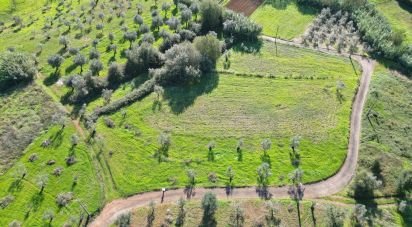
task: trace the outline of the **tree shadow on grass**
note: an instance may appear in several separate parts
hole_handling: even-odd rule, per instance
[[[30,205],[34,212],[36,212],[41,205],[44,199],[44,193],[35,193],[30,200]]]
[[[202,219],[202,220],[199,226],[202,227],[215,227],[217,226],[217,222],[214,216],[214,214],[212,215],[210,215],[206,213],[204,213]]]
[[[404,67],[398,62],[393,61],[383,58],[384,57],[371,53],[372,57],[380,64],[384,65],[385,67],[386,68],[397,71],[405,76],[409,79],[412,79],[412,71],[410,70],[408,70]]]
[[[164,99],[170,107],[173,113],[178,115],[182,113],[189,107],[194,104],[195,101],[199,96],[210,93],[218,86],[219,80],[218,74],[214,73],[210,73],[206,75],[203,75],[199,83],[188,85],[184,85],[178,86],[176,85],[164,87]]]
[[[44,85],[49,86],[53,85],[54,84],[58,81],[60,77],[60,73],[58,72],[56,73],[51,73],[43,82]]]
[[[232,46],[232,48],[235,52],[248,53],[255,53],[253,54],[259,53],[263,45],[263,41],[261,40],[255,40],[251,41],[237,42]]]
[[[52,136],[50,137],[51,145],[55,148],[59,147],[62,144],[63,138],[64,137],[63,134],[64,129],[62,128]]]
[[[401,8],[406,11],[412,14],[412,3],[409,4],[402,0],[397,0],[398,3]]]
[[[20,179],[16,179],[18,180],[13,181],[10,185],[8,189],[8,192],[14,192],[21,191],[23,186],[22,184],[22,180]]]
[[[289,5],[295,3],[296,7],[298,8],[299,12],[305,15],[315,15],[319,12],[318,11],[315,7],[313,7],[307,4],[298,3],[294,0],[268,0],[270,1],[266,1],[262,4],[273,6],[272,7],[277,9],[280,10],[286,10]]]
[[[76,64],[72,64],[66,68],[65,71],[66,74],[69,74],[78,67]]]

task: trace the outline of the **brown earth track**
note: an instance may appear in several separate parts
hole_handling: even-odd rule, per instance
[[[263,0],[232,0],[226,5],[226,9],[227,8],[234,11],[239,13],[243,13],[246,16],[250,16],[256,9],[258,7],[263,3]]]

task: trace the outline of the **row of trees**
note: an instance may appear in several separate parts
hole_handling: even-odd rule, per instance
[[[333,0],[300,0],[301,3],[309,4],[322,7],[330,7],[337,10],[341,9],[346,10],[350,13],[361,35],[363,41],[367,42],[370,47],[370,52],[378,56],[399,62],[407,71],[412,69],[412,46],[403,43],[404,36],[402,31],[398,31],[393,29],[385,17],[377,10],[373,4],[363,0],[347,0],[343,1]]]
[[[353,22],[349,17],[349,13],[340,11],[334,12],[329,8],[324,8],[315,20],[303,38],[303,42],[306,46],[310,44],[314,47],[324,46],[329,49],[329,47],[335,48],[339,52],[345,50],[352,54],[357,52],[360,41],[359,35]]]

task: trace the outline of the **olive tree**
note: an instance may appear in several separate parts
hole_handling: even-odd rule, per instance
[[[167,20],[167,16],[169,9],[170,11],[171,5],[171,4],[167,2],[164,2],[162,5],[162,11],[164,11],[164,16]]]
[[[92,75],[96,75],[99,76],[100,72],[101,70],[102,72],[103,66],[103,65],[101,61],[97,59],[93,59],[90,63],[89,70],[91,71]]]
[[[43,174],[38,176],[37,175],[36,182],[37,185],[40,189],[39,195],[40,194],[44,191],[45,186],[48,184],[49,178],[47,174]]]
[[[217,206],[217,199],[215,194],[211,192],[206,192],[202,199],[201,204],[201,206],[203,210],[203,215],[202,224],[205,224],[203,225],[208,226],[213,225],[214,222],[215,224],[215,214],[218,207]]]
[[[261,164],[257,169],[258,180],[258,184],[264,187],[266,187],[267,186],[269,182],[269,178],[272,174],[270,167],[268,163],[265,162]]]
[[[73,62],[76,66],[80,66],[80,73],[84,72],[83,71],[83,66],[86,64],[87,60],[85,56],[79,53],[74,57]]]
[[[59,69],[62,64],[64,59],[61,55],[57,54],[54,54],[49,57],[47,61],[50,66],[55,69],[55,70],[54,74],[56,75]]]
[[[136,31],[127,31],[129,32],[125,32],[124,35],[124,39],[128,41],[129,41],[130,44],[129,49],[131,49],[133,42],[137,39],[137,35]]]
[[[271,147],[272,141],[271,143],[270,139],[265,139],[261,142],[261,146],[264,152],[266,153]]]
[[[234,227],[243,227],[245,222],[244,211],[240,204],[238,203],[234,203],[232,206],[232,210],[230,214],[229,221],[229,226]]]
[[[180,198],[177,202],[178,211],[175,223],[176,226],[183,226],[184,224],[187,211],[186,206],[186,201],[182,198]]]

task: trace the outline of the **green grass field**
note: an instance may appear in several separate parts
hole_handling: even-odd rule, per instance
[[[377,9],[386,17],[391,25],[394,29],[399,30],[405,32],[405,40],[408,44],[412,44],[412,7],[404,5],[395,0],[373,0],[372,2],[376,4]]]
[[[57,214],[52,225],[60,226],[72,216],[79,218],[84,212],[79,204],[83,204],[89,212],[95,212],[106,201],[140,192],[167,187],[184,187],[187,183],[186,170],[193,169],[197,172],[196,186],[224,186],[227,180],[225,173],[228,166],[233,166],[235,175],[234,186],[245,186],[256,185],[256,169],[263,162],[270,163],[273,174],[270,178],[270,185],[283,185],[289,183],[288,174],[294,169],[289,158],[290,140],[293,136],[302,136],[300,148],[305,182],[319,181],[332,175],[338,170],[346,155],[349,130],[349,119],[352,100],[360,73],[359,66],[348,59],[321,54],[314,51],[279,45],[277,57],[274,44],[263,42],[260,51],[254,54],[248,54],[232,50],[230,59],[231,65],[229,69],[223,69],[223,58],[218,63],[218,74],[211,75],[192,87],[165,87],[163,98],[158,102],[156,95],[152,94],[124,109],[125,116],[119,111],[107,117],[113,120],[116,126],[109,129],[104,122],[106,117],[101,117],[97,123],[97,135],[90,145],[83,141],[72,150],[69,137],[76,132],[74,126],[69,123],[61,135],[55,127],[44,133],[28,147],[18,161],[26,166],[29,174],[19,183],[12,177],[18,166],[13,167],[0,177],[0,199],[10,194],[16,198],[6,209],[0,209],[0,226],[7,226],[14,218],[29,226],[47,225],[41,218],[48,208]],[[0,0],[0,19],[5,21],[5,28],[0,35],[0,51],[14,46],[16,50],[32,53],[42,49],[38,57],[41,75],[35,82],[57,101],[68,91],[66,87],[54,83],[60,78],[81,72],[72,63],[73,57],[66,53],[58,43],[59,36],[65,34],[70,38],[70,47],[80,48],[82,53],[87,56],[92,46],[92,41],[101,33],[94,28],[101,20],[95,19],[91,25],[84,25],[91,31],[76,39],[79,30],[62,25],[56,20],[49,34],[51,40],[45,41],[45,33],[41,30],[47,18],[55,18],[57,2],[50,3],[51,8],[43,13],[34,10],[43,6],[43,2],[19,1],[15,12],[21,15],[24,26],[20,29],[11,26],[10,8],[6,0]],[[263,4],[251,17],[264,26],[264,34],[274,36],[277,28],[273,21],[279,21],[279,35],[285,39],[291,39],[300,35],[316,15],[316,11],[306,7],[300,8],[292,2],[284,8]],[[112,22],[105,22],[110,12],[106,7],[104,34],[97,46],[104,66],[101,76],[105,76],[107,67],[112,60],[123,64],[126,60],[123,53],[130,45],[123,40],[123,33],[120,29],[122,19],[114,16]],[[172,140],[167,162],[160,162],[153,156],[158,148],[158,136],[163,132],[170,134]],[[65,58],[58,79],[52,76],[53,69],[47,65],[47,58],[54,53],[62,53]],[[116,90],[111,101],[122,97],[147,78],[142,76]],[[65,208],[58,208],[55,201],[57,194],[71,191],[76,198]],[[36,185],[37,175],[49,173],[49,183],[41,196]],[[124,23],[131,31],[139,28],[132,22],[136,12],[134,3],[132,9],[127,11]],[[118,51],[116,57],[106,49],[110,42],[107,37],[110,30],[114,33]],[[146,24],[151,25],[150,11],[153,1],[141,1],[144,7],[143,16]],[[265,138],[271,138],[272,148],[264,155],[260,143]],[[207,144],[213,140],[215,144],[213,161],[208,161]],[[65,164],[65,159],[73,151],[78,162],[70,167]],[[89,103],[87,113],[104,103],[101,98]],[[55,138],[51,148],[43,148],[39,145],[47,138]],[[338,80],[346,84],[341,96],[337,97],[336,88]],[[214,171],[218,177],[218,183],[209,183],[207,175]],[[22,114],[26,112],[7,108],[7,121],[15,113]],[[61,165],[64,169],[60,178],[52,175],[53,170]],[[240,155],[236,151],[236,145],[240,138],[245,142]],[[40,158],[33,163],[28,162],[28,157],[35,152]],[[72,1],[73,9],[81,15],[80,6],[77,1]],[[64,11],[65,16],[72,20],[79,16]],[[44,163],[52,159],[57,160],[55,165],[49,166]],[[4,106],[15,105],[16,100],[8,100]],[[28,23],[31,12],[33,12],[34,24]],[[73,187],[73,176],[78,176],[78,183]],[[158,38],[155,45],[162,41]],[[157,38],[157,31],[152,31]]]
[[[305,172],[304,182],[315,181],[326,178],[338,170],[346,154],[350,107],[352,98],[358,79],[354,72],[349,60],[320,54],[307,50],[301,50],[281,45],[279,49],[279,57],[265,59],[273,50],[273,44],[265,43],[259,54],[250,54],[232,53],[230,70],[266,74],[270,72],[281,78],[260,78],[256,76],[237,76],[225,73],[213,76],[190,88],[182,87],[166,87],[163,100],[158,105],[155,93],[125,109],[126,117],[122,116],[121,111],[108,117],[115,122],[116,127],[112,129],[104,125],[104,116],[99,120],[97,129],[102,149],[117,189],[123,195],[171,186],[168,179],[177,178],[176,186],[183,186],[187,183],[185,170],[194,169],[197,173],[197,186],[214,186],[207,179],[209,172],[216,172],[219,177],[217,185],[222,186],[226,183],[225,171],[228,166],[233,166],[237,176],[234,184],[241,186],[256,184],[256,169],[263,161],[271,163],[273,171],[271,185],[280,185],[288,182],[287,175],[293,168],[289,159],[289,147],[290,139],[297,134],[301,136],[302,167]],[[169,151],[169,161],[160,163],[153,156],[159,146],[157,140],[161,132],[167,132],[171,134],[172,145]],[[344,99],[341,104],[336,97],[335,88],[338,80],[342,80],[347,85],[343,92]],[[259,143],[265,138],[270,138],[273,144],[267,155],[263,155]],[[213,139],[216,144],[214,161],[208,161],[207,144]],[[235,149],[238,139],[243,139],[244,145],[241,162]],[[277,69],[277,62],[283,62],[286,72],[297,72],[293,76],[302,76],[298,79]],[[318,60],[323,62],[323,67],[305,69],[306,65]],[[257,63],[258,69],[244,69],[246,61]],[[89,105],[89,111],[102,103],[100,99]],[[114,100],[122,94],[126,90],[120,89],[114,93]],[[300,62],[302,67],[299,71],[296,62]],[[295,59],[293,65],[288,59]]]
[[[252,20],[263,26],[263,34],[269,36],[275,37],[278,29],[278,37],[285,39],[290,40],[299,36],[303,34],[305,30],[316,16],[317,10],[313,8],[307,6],[299,5],[293,2],[283,3],[286,5],[272,5],[268,0],[259,7],[256,10],[251,16]]]
[[[55,127],[42,135],[32,144],[27,148],[26,152],[21,158],[18,163],[24,165],[27,170],[27,175],[21,182],[14,177],[18,165],[14,165],[8,172],[0,177],[0,199],[8,195],[12,195],[14,199],[9,206],[0,210],[0,226],[7,226],[11,221],[16,220],[23,222],[24,226],[40,226],[47,225],[48,221],[43,221],[43,215],[46,210],[51,210],[55,215],[53,222],[53,226],[60,226],[72,217],[78,222],[81,215],[86,215],[80,204],[82,204],[88,211],[92,213],[103,204],[103,191],[98,178],[99,174],[96,172],[91,160],[92,158],[86,145],[82,142],[73,148],[70,142],[71,135],[75,133],[74,127],[68,126],[62,132],[59,127]],[[66,207],[59,208],[55,201],[58,194],[64,192],[73,192],[74,200]],[[37,185],[36,180],[39,175],[48,174],[48,182],[42,194],[39,193],[40,189]],[[74,153],[77,162],[70,166],[66,165],[65,158]],[[41,147],[42,142],[47,138],[51,139],[52,143],[50,147],[46,148]],[[63,169],[61,176],[56,176],[52,174],[56,167],[62,167]],[[29,157],[35,153],[39,156],[35,162],[28,162]],[[51,165],[45,164],[50,160],[55,160],[57,164]],[[74,184],[74,177],[77,177],[77,184]]]
[[[17,4],[14,5],[12,0],[0,0],[0,21],[4,22],[7,20],[11,19],[13,14],[17,13],[20,14],[31,14],[42,7],[46,2],[46,0],[17,0],[13,1]]]
[[[124,52],[129,48],[129,42],[123,39],[123,32],[120,28],[124,26],[130,30],[136,30],[140,27],[133,22],[133,18],[136,14],[136,10],[128,9],[125,14],[124,20],[120,17],[113,15],[113,20],[107,21],[110,14],[108,6],[104,9],[96,9],[96,18],[90,25],[86,23],[82,37],[75,37],[80,34],[80,30],[76,30],[73,22],[79,15],[88,14],[87,10],[83,13],[80,8],[83,4],[88,9],[88,2],[72,1],[72,9],[78,14],[74,16],[70,16],[69,11],[64,11],[67,15],[67,19],[72,20],[72,25],[70,29],[56,20],[51,30],[45,33],[42,29],[47,19],[55,17],[57,13],[57,3],[54,2],[49,4],[50,8],[43,13],[39,10],[35,11],[31,14],[19,14],[37,5],[29,6],[26,2],[16,9],[16,13],[22,17],[24,26],[20,29],[12,26],[12,22],[11,18],[5,18],[5,29],[0,36],[0,50],[3,51],[12,46],[17,50],[32,53],[39,51],[38,57],[41,75],[39,79],[53,91],[58,97],[62,97],[68,91],[64,87],[55,84],[57,80],[66,76],[80,73],[80,67],[76,67],[73,63],[73,57],[59,43],[59,37],[63,35],[67,36],[70,41],[69,47],[78,48],[82,54],[88,57],[89,51],[93,48],[92,44],[93,40],[98,39],[99,43],[96,48],[101,54],[100,59],[104,67],[101,72],[101,76],[106,76],[107,68],[113,61],[120,63],[124,63],[126,59]],[[58,53],[63,55],[65,59],[60,68],[58,76],[54,76],[54,69],[47,64],[48,57]],[[153,1],[141,1],[144,10],[142,16],[145,24],[150,26],[151,22],[151,17],[150,10],[153,5]],[[117,54],[115,57],[112,52],[107,51],[107,47],[111,44],[108,38],[109,31],[113,33],[115,37],[114,43],[117,45]],[[104,23],[104,27],[102,31],[96,30],[96,25],[102,22],[97,16],[97,12],[101,12],[105,14]],[[157,30],[151,30],[156,39],[155,46],[162,42]],[[168,17],[172,16],[172,11],[175,16],[180,17],[172,8],[168,13]],[[158,8],[164,2],[173,2],[169,0],[158,1]],[[89,63],[83,66],[85,73],[89,69]],[[169,30],[167,25],[163,25],[162,29]],[[50,37],[49,41],[45,39],[47,33]],[[33,24],[29,23],[32,14]],[[165,13],[159,9],[162,17]],[[136,44],[143,36],[139,36]]]
[[[58,106],[39,86],[32,84],[31,85],[17,87],[11,90],[5,91],[0,93],[0,110],[1,114],[0,119],[0,174],[4,173],[5,170],[14,164],[15,159],[19,158],[25,148],[43,131],[50,125],[52,116],[57,109],[58,111]]]

